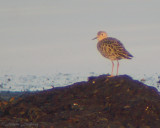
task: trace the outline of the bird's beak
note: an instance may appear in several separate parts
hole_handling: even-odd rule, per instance
[[[96,37],[91,40],[93,40],[97,39],[97,37]]]

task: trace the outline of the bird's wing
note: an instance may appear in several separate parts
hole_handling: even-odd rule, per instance
[[[109,40],[105,42],[107,42],[109,47],[111,47],[111,50],[112,48],[115,53],[116,54],[118,55],[116,56],[120,58],[118,59],[126,58],[127,59],[131,59],[131,57],[133,57],[125,48],[123,44],[118,40],[116,38],[108,37],[107,40]]]

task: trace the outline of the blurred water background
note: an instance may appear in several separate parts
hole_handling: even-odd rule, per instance
[[[91,73],[85,74],[84,73],[70,74],[56,73],[58,74],[40,76],[32,75],[19,75],[21,76],[15,75],[8,75],[0,76],[0,91],[18,91],[22,92],[27,91],[39,91],[49,89],[56,87],[62,87],[68,85],[70,85],[76,82],[87,81],[87,78],[90,76],[95,76],[102,75],[92,72]],[[136,79],[148,85],[152,86],[156,88],[160,91],[160,76],[157,75],[159,74],[155,74],[151,76],[143,75],[142,77],[141,75],[137,76],[134,76],[134,79]]]

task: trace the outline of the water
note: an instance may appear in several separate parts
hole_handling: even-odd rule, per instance
[[[30,75],[0,75],[0,91],[38,91],[43,90],[50,89],[54,87],[60,87],[73,84],[73,83],[83,81],[87,81],[87,78],[90,76],[97,76],[102,74],[91,72],[89,73],[76,73],[70,74],[58,73],[51,75]],[[160,77],[158,74],[155,74],[151,75],[133,75],[132,78],[138,80],[148,85],[155,87],[160,91]]]

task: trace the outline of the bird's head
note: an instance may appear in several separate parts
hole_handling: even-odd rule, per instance
[[[105,38],[107,38],[107,33],[104,31],[100,31],[97,33],[97,37],[93,38],[93,40],[95,39],[99,39],[97,40],[100,41],[104,39]]]

